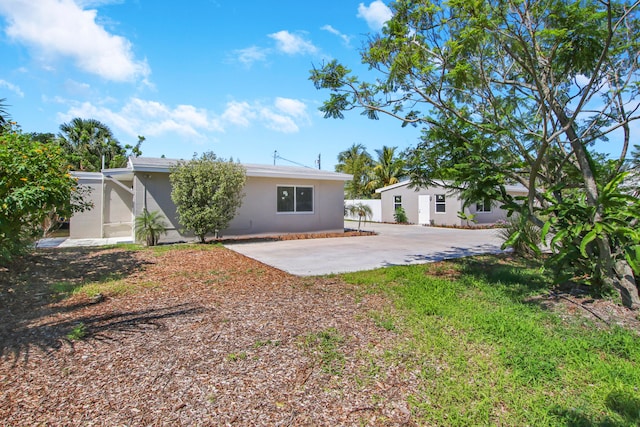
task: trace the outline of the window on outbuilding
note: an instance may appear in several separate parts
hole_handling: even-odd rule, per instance
[[[443,194],[436,194],[435,197],[435,212],[438,213],[445,213],[446,211],[445,195]]]
[[[397,195],[395,196],[394,197],[394,212],[398,210],[396,209],[402,208],[402,196]]]
[[[277,186],[277,212],[282,213],[313,212],[313,187],[305,186]]]
[[[491,200],[487,199],[486,199],[482,202],[480,202],[476,203],[476,212],[491,212]]]

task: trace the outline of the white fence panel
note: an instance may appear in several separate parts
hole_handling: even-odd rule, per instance
[[[373,215],[369,221],[376,222],[382,222],[382,201],[379,199],[344,199],[345,206],[353,204],[362,203],[369,206],[371,208]],[[351,216],[347,214],[344,219],[358,220],[358,216]]]

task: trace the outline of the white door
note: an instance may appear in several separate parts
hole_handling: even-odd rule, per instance
[[[418,221],[420,225],[430,225],[430,195],[418,195]]]

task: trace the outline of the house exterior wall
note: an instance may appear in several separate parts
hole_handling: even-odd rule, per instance
[[[76,173],[74,174],[78,179],[78,186],[87,189],[88,193],[85,197],[85,201],[92,203],[92,208],[85,211],[75,213],[70,219],[70,238],[76,239],[91,238],[97,238],[101,237],[102,227],[101,225],[102,221],[101,213],[102,207],[102,173]]]
[[[229,236],[253,234],[272,234],[318,232],[344,232],[343,212],[344,194],[344,183],[339,181],[248,177],[245,187],[243,203],[236,216],[231,222],[228,229],[223,231],[223,236]],[[291,213],[283,213],[277,212],[277,186],[301,186],[313,188],[313,212]]]
[[[502,210],[499,203],[494,201],[491,205],[491,211],[489,212],[477,211],[475,203],[470,206],[467,210],[470,214],[475,215],[474,219],[476,225],[490,224],[494,224],[499,221],[506,219],[506,211]]]
[[[104,184],[104,214],[103,237],[107,238],[116,237],[133,237],[133,223],[134,219],[133,210],[133,195],[129,192],[109,179],[105,179]],[[133,184],[132,181],[120,181],[125,187],[132,188]]]
[[[401,204],[407,216],[408,222],[418,224],[418,209],[419,195],[430,195],[429,211],[430,215],[431,223],[435,225],[461,225],[461,220],[458,216],[458,212],[461,210],[462,204],[459,198],[454,194],[440,187],[419,188],[413,189],[408,188],[408,185],[403,185],[381,192],[382,208],[382,218],[383,222],[395,222],[394,214],[395,196],[401,196]],[[445,212],[436,212],[436,195],[445,195]]]
[[[465,220],[458,217],[458,213],[462,211],[463,202],[459,197],[459,193],[437,186],[424,188],[410,189],[408,183],[403,185],[391,186],[380,191],[382,203],[382,221],[387,222],[395,222],[394,214],[395,196],[400,196],[408,221],[417,224],[419,220],[418,205],[420,195],[430,195],[429,212],[430,224],[435,225],[449,226],[472,225],[489,225],[505,219],[507,212],[501,208],[498,202],[492,202],[490,212],[478,211],[476,203],[472,203],[463,210],[468,215],[474,215],[474,222]],[[436,212],[437,195],[445,195],[445,212]],[[526,189],[514,187],[507,191],[513,196],[523,196],[527,194]]]
[[[177,218],[177,212],[176,207],[171,198],[171,187],[168,173],[136,173],[134,177],[134,216],[139,216],[146,208],[149,212],[158,211],[164,216],[167,234],[160,237],[159,242],[173,242],[193,237],[192,235],[184,235],[179,232],[181,228]]]
[[[221,236],[227,237],[247,235],[326,232],[340,232],[344,231],[343,208],[344,193],[342,181],[336,181],[247,177],[242,205],[227,229],[221,231]],[[171,198],[171,186],[168,173],[136,173],[134,180],[134,197],[135,215],[139,215],[145,208],[149,211],[160,211],[164,216],[168,225],[168,234],[160,237],[160,242],[173,242],[193,238],[192,234],[182,232],[177,217],[177,209]],[[277,186],[305,186],[313,188],[313,212],[295,213],[277,213]]]
[[[70,238],[76,239],[89,238],[132,237],[133,217],[132,194],[108,178],[103,178],[102,173],[91,173],[81,172],[74,175],[78,178],[78,185],[89,189],[89,194],[85,197],[94,206],[83,212],[75,213],[70,219]],[[131,188],[132,181],[122,181],[122,185]]]

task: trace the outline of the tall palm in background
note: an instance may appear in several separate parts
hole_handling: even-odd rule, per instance
[[[366,188],[372,193],[378,188],[379,188],[398,183],[405,174],[405,164],[404,160],[396,155],[396,151],[397,147],[393,147],[383,146],[382,149],[376,149],[377,158],[371,171],[371,176]]]
[[[6,109],[8,106],[6,103],[6,98],[0,98],[0,133],[2,132],[2,128],[8,124],[10,119],[10,116]]]
[[[95,119],[74,118],[71,122],[60,125],[60,144],[70,153],[72,169],[84,171],[100,171],[102,167],[102,159],[104,155],[104,165],[108,168],[116,168],[125,166],[127,159],[126,149],[117,140],[108,126]]]
[[[346,197],[352,199],[368,198],[371,193],[367,188],[371,168],[373,164],[373,161],[363,144],[353,144],[350,148],[338,154],[338,163],[335,167],[336,171],[353,175],[352,180],[347,182],[345,186]]]

